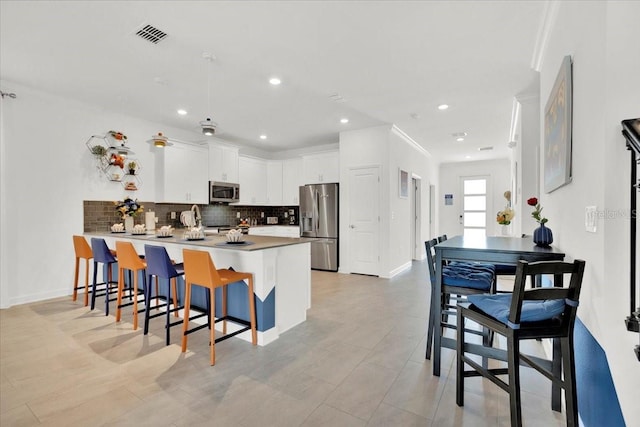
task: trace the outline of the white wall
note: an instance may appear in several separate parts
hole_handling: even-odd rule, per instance
[[[517,144],[512,150],[511,157],[511,175],[515,182],[512,199],[513,209],[518,213],[512,222],[512,233],[515,237],[524,234],[531,235],[538,224],[530,215],[531,209],[526,202],[528,198],[540,196],[539,183],[540,154],[539,150],[540,142],[540,101],[539,92],[522,95],[515,96],[520,108],[519,108]]]
[[[439,226],[438,234],[446,234],[450,237],[462,233],[462,227],[459,223],[459,217],[462,213],[462,190],[461,181],[462,177],[488,176],[487,209],[487,235],[500,235],[499,226],[495,219],[496,213],[504,208],[507,202],[503,195],[505,191],[511,189],[510,166],[510,160],[505,158],[492,160],[450,163],[444,163],[440,165],[439,174],[439,186],[437,191],[436,200],[439,210],[438,222]],[[453,194],[453,205],[445,205],[444,194]],[[523,213],[515,211],[516,216]]]
[[[197,140],[200,136],[157,124],[139,120],[106,111],[95,105],[83,104],[51,95],[6,81],[0,81],[3,91],[16,92],[17,99],[3,98],[2,103],[2,163],[1,178],[4,186],[1,197],[3,216],[1,235],[3,247],[8,249],[1,253],[2,287],[0,307],[4,307],[69,294],[72,286],[74,256],[71,235],[83,233],[83,200],[120,200],[127,195],[120,183],[108,181],[95,166],[93,158],[84,143],[93,134],[103,134],[110,130],[123,131],[128,137],[129,145],[143,166],[141,173],[142,184],[134,197],[140,200],[154,201],[154,163],[150,145],[144,142],[159,131],[181,140]]]
[[[541,116],[563,57],[571,54],[573,59],[573,182],[549,194],[541,194],[541,201],[554,234],[554,244],[566,251],[569,257],[585,259],[587,263],[578,316],[605,350],[625,419],[630,425],[640,420],[640,407],[638,403],[638,386],[640,382],[640,367],[631,349],[639,343],[637,334],[627,332],[623,322],[628,313],[629,278],[629,218],[628,214],[629,152],[625,150],[620,124],[620,120],[640,117],[640,87],[638,83],[640,60],[638,53],[640,2],[560,2],[556,21],[544,56],[541,72]],[[598,221],[596,234],[584,230],[584,208],[593,205],[600,211],[616,214]]]
[[[379,275],[383,277],[390,277],[411,262],[410,199],[400,199],[398,195],[398,168],[406,170],[410,177],[414,174],[422,178],[421,196],[422,206],[423,241],[427,239],[429,212],[429,185],[436,182],[435,168],[429,155],[414,148],[401,131],[390,125],[386,125],[359,130],[340,132],[340,180],[341,184],[340,197],[341,202],[340,243],[340,272],[350,272],[348,251],[349,243],[348,221],[349,215],[349,193],[348,180],[350,168],[369,166],[381,166],[380,201],[380,230],[379,251],[381,261]]]
[[[421,210],[421,243],[429,239],[429,185],[436,184],[436,176],[437,170],[430,155],[419,152],[395,126],[389,136],[388,154],[389,162],[388,178],[389,208],[389,247],[393,248],[389,254],[389,267],[390,271],[400,268],[411,262],[413,255],[413,250],[411,237],[412,229],[411,225],[413,216],[411,200],[412,194],[411,182],[412,174],[421,178]],[[399,170],[407,171],[409,180],[409,198],[399,198]],[[420,258],[424,259],[424,244],[420,244]]]

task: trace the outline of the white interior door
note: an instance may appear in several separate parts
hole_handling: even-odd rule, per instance
[[[411,241],[413,249],[412,257],[414,260],[418,260],[422,259],[422,248],[421,227],[422,229],[421,220],[422,215],[421,212],[421,180],[414,177],[412,180],[412,184],[413,192],[411,202]]]
[[[349,239],[348,249],[349,253],[349,263],[351,272],[360,274],[379,275],[379,265],[380,261],[379,254],[379,185],[380,172],[378,167],[349,169],[349,221],[348,225]]]

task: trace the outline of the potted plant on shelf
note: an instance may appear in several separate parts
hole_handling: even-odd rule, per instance
[[[107,154],[107,150],[104,146],[100,145],[96,145],[91,148],[91,153],[97,157],[101,157]]]
[[[127,165],[129,172],[130,175],[135,175],[135,174],[137,167],[137,163],[134,161],[130,161]]]

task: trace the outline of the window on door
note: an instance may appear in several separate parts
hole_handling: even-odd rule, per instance
[[[463,216],[462,220],[463,226],[463,232],[465,237],[482,237],[486,236],[487,204],[487,178],[463,178]]]

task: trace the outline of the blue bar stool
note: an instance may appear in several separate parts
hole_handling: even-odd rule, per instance
[[[105,295],[105,315],[109,315],[109,303],[117,299],[110,299],[110,295],[117,292],[117,288],[111,286],[118,283],[112,279],[112,265],[116,264],[117,260],[114,252],[109,249],[104,239],[100,238],[91,238],[91,247],[94,261],[93,266],[93,277],[91,301],[91,310],[95,309],[95,301],[97,296]],[[100,262],[107,271],[106,281],[99,283],[97,281],[98,265]],[[99,286],[104,287],[98,292]]]
[[[183,320],[171,322],[170,317],[171,312],[178,318],[178,313],[181,308],[178,304],[177,297],[177,278],[184,275],[184,266],[182,263],[178,264],[173,263],[163,246],[144,245],[145,257],[147,264],[147,278],[145,289],[145,300],[150,302],[145,307],[144,334],[148,333],[150,319],[164,315],[166,315],[166,321],[165,325],[166,333],[166,345],[170,345],[170,328],[182,324]],[[161,304],[157,303],[157,298],[159,294],[158,283],[159,278],[167,281],[166,295],[164,295],[165,303]],[[156,278],[156,305],[152,307],[151,302],[152,297],[151,286],[153,275]],[[167,307],[165,313],[150,314],[150,308],[158,309],[163,307]],[[171,300],[173,305],[171,309]]]

